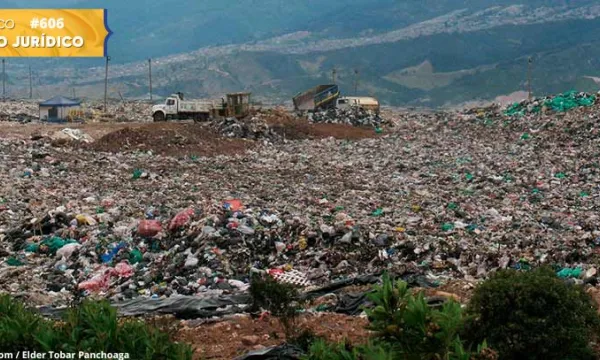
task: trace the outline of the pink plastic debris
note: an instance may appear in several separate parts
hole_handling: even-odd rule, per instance
[[[110,281],[111,277],[114,270],[112,269],[103,268],[100,273],[96,275],[89,280],[80,283],[78,286],[79,289],[86,290],[93,292],[105,291],[109,289]]]
[[[134,274],[134,270],[133,267],[126,262],[120,262],[115,266],[114,270],[116,274],[120,277],[128,278],[132,276]]]
[[[190,208],[187,209],[182,211],[177,214],[171,221],[169,225],[169,230],[172,231],[176,230],[181,227],[187,224],[191,219],[191,218],[195,213],[194,209]]]
[[[267,270],[267,273],[272,276],[283,274],[286,272],[282,269],[276,268],[271,269]]]
[[[106,198],[101,200],[101,206],[102,206],[106,208],[112,207],[115,203],[116,202],[112,199],[110,198]]]
[[[138,226],[138,227],[137,231],[140,236],[147,237],[152,237],[156,235],[161,231],[162,227],[161,222],[157,220],[141,220]]]

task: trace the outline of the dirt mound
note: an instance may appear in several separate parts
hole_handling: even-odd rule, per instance
[[[258,319],[254,320],[246,317],[210,324],[204,324],[198,327],[190,326],[184,326],[176,335],[176,339],[192,344],[196,351],[193,359],[203,359],[226,360],[233,359],[250,351],[280,344],[285,342],[285,336],[279,323],[275,318],[266,316],[263,320]],[[357,345],[368,341],[369,333],[365,328],[367,324],[366,319],[339,314],[325,313],[320,313],[315,316],[300,316],[297,326],[302,330],[308,330],[316,335],[333,342],[339,342],[346,340],[352,344]],[[187,323],[193,323],[193,320]]]
[[[338,139],[347,139],[352,140],[376,137],[377,135],[373,129],[356,127],[340,124],[311,124],[307,122],[297,120],[297,122],[292,124],[282,124],[274,125],[277,131],[283,133],[287,139],[319,139],[331,137]]]
[[[242,152],[253,145],[250,141],[239,139],[223,139],[209,129],[198,124],[178,123],[152,123],[136,128],[127,127],[123,129],[106,134],[93,143],[83,147],[97,151],[115,152],[128,151],[151,151],[158,154],[173,156],[211,156],[223,154],[227,155]]]
[[[227,119],[204,124],[173,122],[151,123],[133,126],[129,126],[110,132],[99,138],[92,144],[79,145],[83,148],[98,151],[114,152],[129,151],[152,151],[157,154],[172,156],[200,156],[229,155],[242,152],[258,143],[252,140],[268,139],[273,142],[278,142],[284,140],[320,139],[330,137],[353,140],[378,136],[373,129],[365,127],[357,127],[341,124],[314,124],[303,118],[297,118],[281,110],[273,110],[254,114],[246,119],[239,120],[233,119]]]
[[[274,132],[287,139],[293,140],[310,139],[319,139],[331,137],[338,139],[349,139],[351,140],[376,137],[377,135],[372,127],[358,127],[345,124],[318,123],[311,123],[305,118],[300,118],[292,115],[284,110],[278,109],[273,109],[254,115],[260,118]]]

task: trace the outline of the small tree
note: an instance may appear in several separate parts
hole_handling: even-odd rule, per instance
[[[458,335],[462,328],[465,320],[460,304],[452,300],[445,303],[440,310],[429,306],[422,293],[414,295],[409,291],[407,283],[402,281],[393,282],[388,275],[384,273],[382,285],[376,286],[374,291],[367,296],[374,303],[375,307],[366,311],[370,321],[369,328],[375,331],[377,337],[390,346],[404,359],[428,359],[435,360],[442,359],[446,360],[468,358],[484,353],[490,355],[489,359],[495,359],[495,353],[489,350],[484,342],[478,349],[477,354],[471,354],[464,346]]]
[[[497,354],[486,346],[485,341],[473,352],[466,348],[458,335],[465,321],[460,304],[450,300],[440,309],[430,308],[421,292],[415,295],[410,292],[406,283],[402,281],[393,282],[385,273],[382,285],[374,287],[374,291],[367,296],[376,306],[366,311],[370,321],[368,328],[375,332],[375,338],[369,344],[353,347],[346,343],[336,344],[328,344],[323,341],[314,342],[304,360],[386,360],[390,359],[415,360],[497,360]]]
[[[581,287],[567,284],[556,276],[551,269],[538,269],[530,272],[520,272],[512,270],[500,271],[477,287],[468,308],[468,313],[472,316],[464,332],[466,338],[474,342],[481,341],[485,338],[493,348],[499,352],[500,359],[594,359],[589,343],[594,330],[598,328],[599,321],[596,308],[591,298]]]
[[[262,309],[269,311],[273,316],[277,317],[282,325],[287,340],[294,338],[298,313],[302,303],[299,298],[299,293],[296,287],[290,284],[280,283],[268,276],[262,277],[258,275],[254,275],[251,282],[250,289],[250,294],[252,298],[252,306],[255,311]]]

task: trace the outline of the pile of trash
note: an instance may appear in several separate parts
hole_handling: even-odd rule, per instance
[[[25,113],[11,113],[13,114],[5,113],[0,113],[0,121],[7,121],[23,123],[28,123],[36,121],[38,121],[39,117],[38,116]]]
[[[326,123],[343,124],[355,126],[366,126],[378,128],[384,125],[390,125],[390,123],[372,111],[366,110],[359,108],[355,108],[343,109],[333,108],[326,110],[308,114],[308,120],[313,123]]]
[[[81,103],[81,108],[75,121],[92,122],[152,122],[151,111],[152,104],[148,101],[141,101],[126,100],[118,101],[112,100],[107,103],[108,111],[104,112],[104,103],[96,100],[89,100]]]
[[[110,101],[108,104],[108,113],[103,110],[104,106],[103,102],[95,100],[82,101],[80,108],[73,112],[70,120],[74,122],[152,122],[151,111],[152,104],[147,101],[132,101],[128,100],[118,101]],[[0,112],[0,121],[7,121],[23,123],[39,122],[39,111],[38,100],[21,100],[7,99],[2,105],[2,109]]]
[[[131,100],[123,100],[125,101],[114,102],[114,101],[108,104],[108,113],[111,117],[103,116],[96,117],[97,121],[124,122],[148,122],[152,121],[152,113],[151,109],[153,104],[148,101],[139,100],[135,101]]]
[[[2,109],[0,112],[0,121],[6,121],[24,123],[36,122],[39,121],[39,110],[36,102],[23,100],[11,100],[7,99],[6,101],[2,102]]]
[[[318,124],[309,122],[306,118],[295,116],[288,112],[280,108],[275,109],[263,110],[258,111],[243,119],[229,118],[221,120],[213,120],[209,125],[214,132],[226,138],[232,138],[254,140],[258,140],[269,143],[280,143],[289,140],[318,139],[332,137],[346,139],[355,139],[373,137],[382,132],[378,126],[375,131],[361,127],[355,127],[345,124],[328,124],[322,123]]]
[[[51,139],[58,142],[75,142],[90,143],[94,141],[92,137],[79,129],[65,128],[50,135]]]
[[[493,118],[497,118],[502,116],[502,110],[499,104],[491,104],[484,107],[478,107],[466,109],[460,112],[463,119],[480,119]]]
[[[596,95],[589,94],[584,92],[578,92],[573,90],[560,94],[554,96],[538,98],[531,100],[525,100],[519,103],[515,103],[511,105],[505,110],[504,114],[508,116],[523,116],[527,114],[535,114],[548,111],[555,112],[565,112],[572,109],[580,107],[588,107],[593,106],[596,102]]]
[[[255,140],[267,139],[273,141],[281,139],[281,135],[276,132],[261,116],[250,116],[241,120],[234,118],[228,118],[215,120],[211,122],[211,126],[222,136],[228,138],[241,138]]]
[[[44,140],[0,139],[0,291],[23,294],[37,294],[43,304],[64,304],[76,297],[97,295],[119,300],[137,297],[162,298],[180,294],[200,298],[245,292],[252,272],[267,273],[280,280],[308,288],[384,270],[413,275],[424,286],[433,286],[456,278],[474,282],[501,268],[527,269],[545,264],[572,282],[594,284],[598,282],[597,264],[600,256],[600,219],[596,213],[600,200],[600,166],[596,157],[600,115],[591,110],[587,115],[575,110],[560,115],[543,113],[531,122],[462,121],[458,113],[403,114],[395,127],[381,136],[351,140],[328,137],[260,144],[243,153],[177,157],[158,155],[155,151],[129,151],[97,152],[81,147],[54,147]],[[142,149],[134,140],[163,143],[165,149],[215,136],[197,124],[175,125],[168,123],[143,130],[131,129],[99,142],[104,146],[132,140],[130,149]],[[227,120],[222,127],[235,135],[238,121]],[[264,115],[252,115],[264,120],[271,129],[278,128]],[[235,136],[254,136],[252,126]],[[339,128],[343,125],[307,124],[314,127]]]

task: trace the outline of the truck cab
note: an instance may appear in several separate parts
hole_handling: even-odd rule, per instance
[[[173,94],[167,98],[163,104],[154,105],[152,108],[152,112],[154,121],[162,121],[166,120],[171,117],[177,116],[178,112],[179,105],[179,101],[182,100],[180,94]]]

